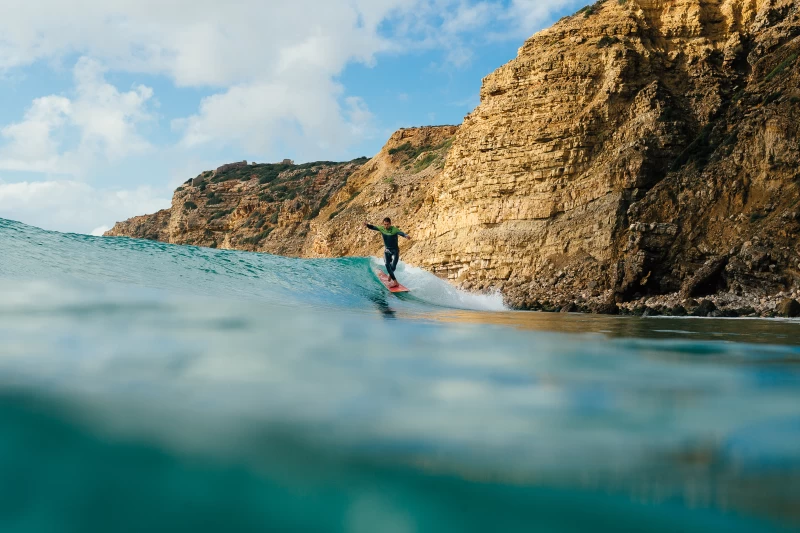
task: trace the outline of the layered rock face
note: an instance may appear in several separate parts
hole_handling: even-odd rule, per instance
[[[169,227],[172,211],[171,209],[165,209],[151,215],[147,215],[137,216],[122,222],[118,222],[111,230],[105,232],[104,236],[121,236],[166,242],[172,242]]]
[[[384,217],[390,217],[395,224],[417,237],[427,223],[422,213],[426,213],[425,202],[431,202],[430,189],[441,173],[458,128],[454,126],[436,126],[401,130],[393,134],[381,152],[350,177],[347,184],[332,199],[311,226],[311,237],[301,255],[309,257],[328,257],[382,255],[382,240],[374,233],[363,228],[365,222],[380,224]],[[413,241],[409,248],[404,241],[404,261],[421,263],[413,251],[420,245]]]
[[[716,293],[721,304],[798,289],[800,261],[797,238],[800,227],[800,146],[797,123],[800,118],[800,7],[790,0],[609,0],[595,4],[530,38],[520,50],[517,58],[485,78],[479,107],[460,126],[400,130],[377,156],[348,175],[345,182],[334,188],[295,244],[279,252],[314,257],[375,254],[380,242],[360,228],[365,220],[378,221],[388,214],[415,238],[402,257],[472,290],[502,290],[510,304],[520,308],[560,307],[574,302],[577,308],[611,311],[631,301],[671,297],[673,302]],[[151,236],[167,230],[171,242],[182,242],[192,231],[174,223],[176,207],[190,191],[177,192],[168,229],[163,229],[164,214],[154,215]],[[256,194],[246,189],[238,192],[242,201]],[[234,238],[224,245],[243,248]],[[119,231],[143,222],[131,220]],[[196,229],[204,232],[202,216]]]
[[[289,161],[278,164],[249,165],[245,162],[224,165],[215,171],[207,171],[188,181],[175,192],[171,208],[151,215],[137,217],[116,224],[105,236],[123,236],[156,240],[176,244],[187,244],[217,248],[267,252],[285,255],[300,255],[305,245],[310,223],[327,204],[329,200],[367,160],[363,159],[344,163],[321,162],[295,165]]]
[[[607,1],[537,34],[520,49],[519,57],[484,79],[480,105],[461,126],[443,172],[430,189],[428,208],[420,216],[422,242],[412,250],[415,261],[462,284],[483,289],[500,287],[517,306],[535,306],[543,301],[585,299],[613,289],[619,299],[676,291],[707,261],[736,249],[757,247],[772,220],[750,220],[752,212],[764,213],[783,229],[784,240],[763,247],[775,272],[771,277],[729,263],[729,282],[774,290],[796,278],[797,250],[778,250],[790,246],[797,227],[789,208],[797,201],[798,135],[798,77],[795,63],[767,81],[771,71],[798,52],[798,6],[795,2],[678,0],[673,2]]]

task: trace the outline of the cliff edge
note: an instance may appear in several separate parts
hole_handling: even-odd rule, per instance
[[[607,304],[674,292],[686,298],[726,291],[771,293],[796,286],[798,275],[798,130],[800,83],[796,58],[800,49],[797,2],[680,0],[672,2],[601,2],[532,37],[520,50],[519,57],[484,79],[480,105],[461,126],[442,174],[431,185],[426,209],[419,214],[415,261],[469,288],[488,289],[499,287],[517,307],[536,308],[590,300],[603,294]]]

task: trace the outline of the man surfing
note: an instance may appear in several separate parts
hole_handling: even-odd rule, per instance
[[[383,220],[383,226],[377,226],[365,223],[365,227],[371,230],[380,232],[383,238],[385,249],[384,256],[386,268],[390,279],[389,288],[397,287],[399,284],[395,276],[395,270],[399,261],[400,251],[399,253],[398,235],[410,240],[410,237],[395,226],[392,226],[390,217],[388,217]]]

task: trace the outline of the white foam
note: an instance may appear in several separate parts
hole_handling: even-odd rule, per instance
[[[433,274],[422,269],[399,262],[397,270],[398,278],[401,283],[412,291],[412,296],[416,299],[432,305],[458,309],[484,311],[506,311],[509,309],[504,305],[502,295],[498,292],[487,294],[476,294],[458,289],[446,281],[439,278]],[[373,256],[372,261],[373,266],[383,266],[383,260]]]

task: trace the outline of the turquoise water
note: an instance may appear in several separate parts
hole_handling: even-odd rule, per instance
[[[800,325],[793,321],[683,319],[570,316],[507,312],[500,297],[463,294],[421,270],[402,266],[398,276],[413,292],[406,296],[390,296],[372,275],[372,259],[308,260],[48,232],[0,218],[0,531],[13,533],[139,531],[481,532],[486,531],[791,531],[800,529]]]

